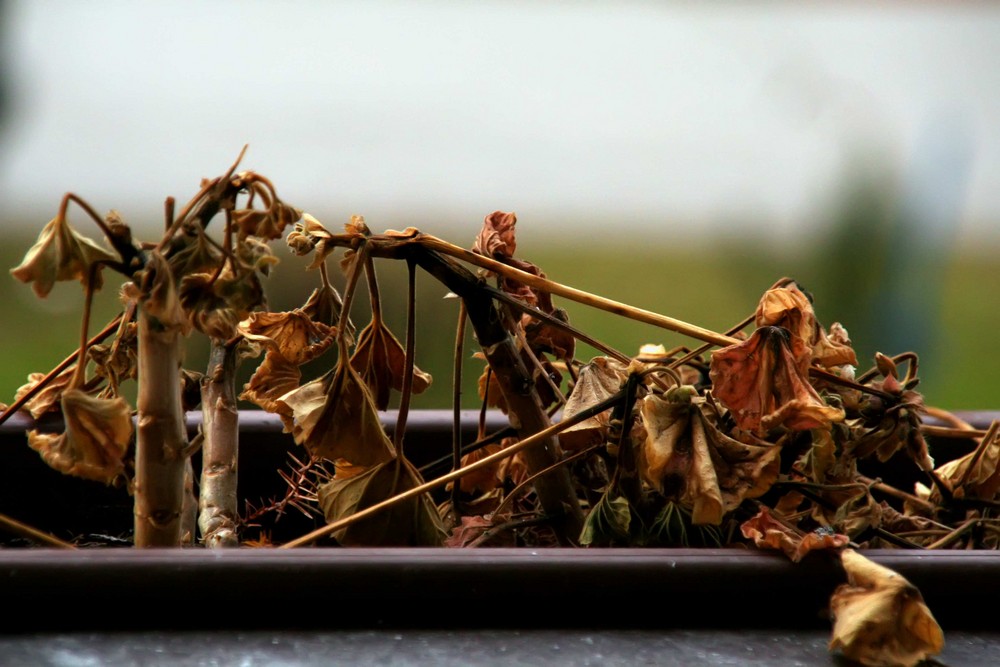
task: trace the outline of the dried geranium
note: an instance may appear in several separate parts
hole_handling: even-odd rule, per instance
[[[944,647],[944,635],[918,589],[896,572],[872,561],[850,548],[841,552],[841,559],[848,581],[837,588],[831,597],[830,608],[833,619],[832,637],[829,644],[830,650],[839,650],[845,657],[871,667],[912,667],[940,653]]]
[[[779,326],[789,331],[791,335],[797,336],[805,343],[805,347],[796,347],[795,351],[810,354],[817,326],[817,322],[811,300],[794,282],[789,282],[785,285],[767,290],[759,301],[755,314],[756,327]]]
[[[627,378],[628,366],[610,357],[595,357],[580,369],[577,380],[563,409],[563,419],[565,420],[619,392]],[[569,452],[579,451],[591,445],[606,441],[612,408],[610,408],[603,412],[568,427],[559,433],[560,444]]]
[[[269,412],[278,412],[277,399],[298,387],[301,377],[300,366],[314,359],[327,350],[334,341],[334,328],[314,321],[300,309],[286,312],[252,312],[237,328],[246,340],[265,348],[265,357],[245,386],[240,398],[251,401]]]
[[[848,536],[836,533],[826,528],[804,533],[775,518],[766,506],[762,506],[756,515],[741,524],[741,531],[744,537],[751,539],[758,548],[781,550],[792,562],[799,562],[811,551],[842,548],[850,542]]]
[[[304,446],[313,457],[335,461],[343,459],[355,465],[367,467],[386,462],[396,457],[395,448],[382,427],[378,412],[368,387],[353,368],[341,358],[336,367],[319,378],[299,387],[277,399],[276,408],[297,443]]]
[[[49,412],[58,410],[64,391],[68,388],[76,373],[76,365],[73,364],[53,378],[26,403],[24,407],[29,411],[33,418],[37,419]],[[15,401],[19,400],[35,387],[45,378],[46,374],[38,372],[34,372],[29,374],[27,383],[19,387],[15,394]]]
[[[428,495],[424,493],[395,503],[371,516],[360,519],[332,533],[342,546],[440,546],[447,535],[436,508]],[[400,458],[374,465],[369,469],[344,479],[338,475],[318,488],[318,500],[328,524],[345,519],[365,509],[422,485],[424,481],[417,470],[404,458]]]
[[[518,546],[516,535],[513,531],[505,530],[496,532],[484,540],[484,536],[496,526],[494,519],[490,517],[480,515],[462,516],[458,525],[453,527],[449,535],[444,541],[442,547],[461,548],[471,546],[510,547]]]
[[[486,256],[533,275],[544,278],[545,274],[540,268],[530,262],[515,257],[516,246],[515,231],[517,218],[514,212],[495,211],[485,217],[483,225],[472,249],[476,253]],[[555,310],[549,293],[538,291],[514,279],[503,277],[500,284],[502,290],[532,306],[536,306],[545,313],[551,314]]]
[[[645,434],[640,450],[639,471],[642,478],[665,497],[691,509],[692,523],[696,525],[719,525],[724,515],[741,504],[743,500],[763,495],[775,481],[779,471],[781,447],[774,445],[752,445],[740,442],[722,433],[703,412],[704,400],[697,396],[693,387],[684,386],[668,391],[665,398],[649,395],[640,400],[640,412]]]
[[[174,275],[166,258],[156,250],[149,252],[145,267],[137,276],[133,283],[126,283],[121,292],[125,297],[139,301],[147,316],[155,319],[161,328],[174,330],[186,335],[191,331],[191,324],[181,304]]]
[[[810,383],[808,375],[809,354],[803,350],[804,342],[781,327],[765,326],[755,330],[747,340],[712,352],[710,375],[713,396],[729,409],[738,427],[761,436],[773,428],[783,426],[794,431],[828,427],[831,423],[843,420],[845,415],[841,408],[826,404]]]
[[[963,456],[943,464],[934,471],[938,480],[947,486],[952,497],[992,501],[996,500],[1000,489],[1000,428],[1000,422],[994,421],[991,427],[981,439],[974,450]],[[935,486],[933,491],[923,491],[918,485],[918,494],[935,503],[941,503],[943,499],[940,490]]]
[[[406,374],[406,359],[404,347],[381,320],[374,319],[360,332],[355,350],[351,357],[350,362],[370,388],[377,408],[382,411],[388,408],[391,390],[402,391]],[[414,365],[410,390],[416,394],[420,394],[432,384],[432,376]]]
[[[130,407],[123,398],[102,399],[91,396],[79,389],[70,388],[63,393],[61,403],[65,426],[64,432],[59,434],[43,433],[33,430],[28,432],[28,442],[30,447],[38,452],[49,466],[65,474],[110,484],[124,469],[123,458],[131,441],[133,430]]]
[[[44,226],[35,244],[28,251],[19,266],[11,269],[10,273],[21,282],[31,283],[33,291],[40,299],[48,296],[56,281],[78,280],[86,287],[90,278],[91,268],[96,262],[113,262],[117,260],[117,255],[101,247],[88,238],[77,233],[69,224],[64,215],[60,214]],[[94,272],[92,288],[96,290],[103,286],[99,268]]]
[[[926,411],[922,394],[908,387],[910,382],[903,383],[899,380],[895,363],[892,359],[878,352],[875,360],[884,380],[871,383],[871,387],[878,391],[879,395],[866,396],[860,409],[862,417],[856,425],[856,434],[845,447],[846,453],[859,459],[864,459],[874,454],[882,462],[888,461],[897,451],[904,451],[922,470],[929,471],[935,467],[921,429],[922,416]]]

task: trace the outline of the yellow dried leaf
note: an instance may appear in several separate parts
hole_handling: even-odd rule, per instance
[[[34,244],[25,255],[21,264],[9,271],[15,278],[25,283],[31,283],[33,291],[40,299],[48,296],[56,281],[78,280],[86,287],[91,267],[97,261],[117,261],[117,255],[101,247],[88,238],[77,233],[63,216],[58,216],[45,225]],[[92,287],[96,290],[102,286],[101,272],[96,270]]]
[[[840,585],[833,593],[830,606],[834,625],[829,646],[830,650],[839,650],[844,656],[870,667],[914,666],[941,652],[944,646],[944,635],[918,589],[896,572],[872,561],[851,549],[845,549],[841,554],[841,562],[847,574],[848,583]]]
[[[66,428],[62,434],[41,433],[37,431],[28,431],[29,446],[38,451],[48,465],[65,474],[110,484],[124,470],[123,459],[131,440],[133,427],[129,405],[123,398],[104,399],[93,397],[78,389],[72,388],[63,392],[62,407]]]
[[[396,456],[395,448],[386,435],[370,392],[366,385],[348,363],[338,363],[337,367],[323,376],[284,395],[275,401],[279,413],[290,415],[288,419],[295,442],[305,447],[312,456],[336,461],[342,459],[354,464],[368,467],[390,460]]]

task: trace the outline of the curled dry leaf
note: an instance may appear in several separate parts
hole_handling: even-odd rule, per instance
[[[350,360],[351,364],[370,388],[377,408],[382,411],[388,408],[391,390],[402,391],[406,374],[406,359],[404,347],[380,319],[373,319],[359,334],[356,348]],[[410,390],[415,394],[420,394],[432,384],[432,376],[414,365]]]
[[[790,336],[787,330],[781,327],[767,326],[756,329],[747,340],[714,351],[711,356],[710,377],[712,381],[712,394],[729,409],[738,427],[759,435],[764,435],[772,428],[783,426],[794,431],[828,427],[831,423],[843,421],[845,414],[842,409],[826,404],[808,380],[809,354],[803,352],[804,342],[797,336]]]
[[[719,525],[724,515],[738,506],[744,499],[759,497],[770,489],[779,472],[781,447],[776,445],[753,445],[742,443],[722,433],[706,416],[701,407],[704,399],[696,398],[693,386],[685,386],[668,391],[665,398],[649,395],[640,400],[640,413],[645,434],[640,450],[639,471],[644,480],[670,500],[690,509],[693,525]]]
[[[77,233],[63,216],[58,216],[45,225],[35,243],[27,252],[20,265],[9,271],[14,277],[24,283],[30,283],[35,294],[40,298],[47,297],[56,281],[79,280],[85,287],[88,283],[91,266],[98,261],[117,261],[117,255],[103,248],[88,238]],[[100,270],[96,270],[92,287],[96,290],[102,286]]]
[[[66,426],[62,434],[43,433],[33,430],[28,432],[29,446],[38,452],[49,466],[65,474],[110,484],[124,469],[123,458],[131,441],[133,426],[129,404],[122,398],[102,399],[91,396],[79,389],[69,388],[63,394],[61,403]]]
[[[918,589],[896,572],[874,562],[851,549],[844,549],[841,554],[841,562],[847,575],[847,583],[839,586],[832,595],[830,605],[833,622],[832,637],[829,644],[830,650],[839,650],[844,656],[870,667],[914,666],[940,653],[944,647],[944,635]]]
[[[435,505],[425,493],[395,503],[379,512],[333,532],[334,538],[344,546],[440,546],[447,534]],[[404,457],[377,464],[359,474],[354,474],[345,479],[335,476],[333,480],[320,486],[318,490],[318,500],[328,523],[333,523],[419,486],[425,482],[419,472]]]
[[[755,323],[757,327],[779,326],[789,331],[791,335],[796,336],[804,343],[805,347],[795,347],[796,351],[808,355],[814,339],[817,323],[812,303],[808,297],[793,281],[783,286],[767,290],[761,298],[755,312]]]
[[[296,443],[304,446],[313,457],[335,461],[342,459],[359,466],[374,466],[396,458],[395,448],[385,433],[368,387],[350,365],[340,360],[336,367],[319,378],[297,388],[277,399],[276,406],[287,430],[291,432]]]
[[[304,311],[295,310],[280,313],[268,312],[254,312],[238,325],[238,330],[247,341],[265,347],[264,359],[244,387],[240,398],[254,403],[266,411],[277,413],[282,412],[276,400],[297,388],[301,379],[300,366],[315,358],[327,350],[334,341],[334,329],[322,323],[313,321]]]
[[[603,356],[594,358],[580,369],[577,380],[563,409],[562,419],[565,420],[619,392],[628,375],[628,366],[612,358]],[[607,436],[612,409],[610,408],[598,414],[562,430],[559,435],[560,444],[567,452],[575,452],[605,441]]]
[[[765,505],[757,514],[741,524],[741,533],[759,548],[781,550],[792,562],[799,562],[811,551],[826,549],[840,549],[849,543],[848,536],[836,533],[828,529],[820,529],[806,533],[796,531],[784,523],[775,519]]]
[[[943,464],[935,470],[937,478],[947,485],[952,495],[957,498],[977,499],[989,502],[996,500],[1000,489],[1000,430],[996,421],[974,450],[963,456]],[[919,494],[935,503],[942,503],[941,491],[935,486],[933,490]]]
[[[177,331],[186,336],[191,330],[191,325],[181,303],[175,278],[168,262],[160,252],[154,250],[149,252],[145,268],[136,276],[136,282],[123,287],[123,293],[129,297],[139,301],[147,315],[156,320],[163,329]]]
[[[57,410],[62,398],[63,393],[69,386],[76,372],[76,363],[72,365],[54,377],[25,404],[25,408],[29,411],[33,418],[37,419],[49,412]],[[15,396],[15,401],[19,400],[45,378],[46,374],[38,372],[31,372],[28,377],[28,382],[17,389]]]

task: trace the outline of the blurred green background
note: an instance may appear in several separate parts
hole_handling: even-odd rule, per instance
[[[997,409],[1000,405],[1000,358],[993,342],[1000,327],[995,256],[991,248],[955,246],[947,252],[916,257],[925,264],[918,271],[900,258],[901,247],[889,245],[899,226],[905,226],[885,200],[863,190],[843,199],[836,224],[811,244],[783,247],[737,238],[672,238],[668,230],[634,236],[610,230],[598,243],[585,242],[563,233],[551,236],[528,220],[518,220],[518,256],[539,265],[550,279],[592,293],[722,332],[753,312],[762,293],[780,277],[792,277],[813,294],[818,318],[826,327],[837,320],[847,328],[859,357],[860,372],[870,367],[875,351],[891,355],[914,350],[920,357],[921,390],[928,403],[946,409]],[[0,298],[4,304],[4,326],[0,328],[0,402],[10,403],[30,371],[47,372],[78,347],[84,294],[79,283],[58,283],[48,299],[38,300],[27,286],[8,276],[0,281]],[[412,401],[415,408],[444,408],[452,406],[453,354],[457,322],[457,303],[434,278],[417,271],[417,365],[435,377],[430,389]],[[559,298],[555,302],[569,311],[571,323],[614,348],[634,355],[643,343],[663,343],[667,348],[698,343],[684,336]],[[301,259],[290,254],[282,241],[272,245],[281,260],[267,284],[270,305],[276,311],[300,306],[319,278]],[[386,320],[401,341],[405,340],[406,268],[402,263],[379,259],[377,267]],[[104,289],[96,297],[90,335],[98,331],[120,310],[116,290],[123,280],[109,271]],[[467,334],[461,403],[466,409],[479,407],[475,384],[483,365],[471,357],[476,342]],[[35,238],[10,234],[2,248],[4,266],[14,268]],[[188,341],[186,365],[196,371],[204,369],[208,342],[196,333]],[[351,313],[360,329],[368,320],[367,294],[362,290]],[[474,221],[466,234],[445,240],[468,248],[480,225]],[[316,374],[335,360],[331,353],[306,368]],[[597,352],[583,344],[576,355],[585,361]],[[257,360],[241,365],[241,381],[245,381]],[[344,285],[335,263],[340,254],[330,258],[331,274]],[[894,277],[893,270],[899,267],[915,273]]]

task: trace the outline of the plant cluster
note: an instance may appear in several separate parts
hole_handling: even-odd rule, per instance
[[[462,248],[413,228],[376,234],[356,215],[338,232],[280,199],[271,181],[253,171],[237,171],[239,160],[223,175],[205,182],[179,213],[168,198],[165,234],[153,243],[139,242],[117,212],[104,216],[70,193],[13,274],[44,299],[56,281],[79,280],[86,294],[80,349],[58,368],[31,376],[4,413],[61,414],[63,432],[29,431],[28,442],[53,469],[100,483],[126,485],[135,500],[134,546],[250,546],[240,533],[249,519],[236,494],[239,400],[276,415],[306,454],[289,481],[288,503],[322,513],[326,526],[280,547],[298,547],[326,537],[341,545],[661,547],[731,547],[779,549],[795,562],[817,549],[844,554],[844,566],[860,580],[838,600],[848,610],[857,591],[879,589],[883,580],[856,548],[997,549],[999,542],[1000,439],[996,422],[983,432],[922,401],[916,353],[878,354],[863,371],[843,324],[818,322],[810,293],[793,279],[781,278],[764,292],[750,315],[722,333],[563,286],[516,253],[516,215],[500,211],[487,215],[472,248]],[[469,363],[477,374],[481,406],[507,414],[509,427],[465,443],[455,438],[452,471],[429,479],[407,456],[405,434],[411,398],[429,387],[433,377],[417,366],[414,284],[418,269],[440,281],[459,301],[453,374],[456,390]],[[695,343],[671,350],[655,344],[638,345],[635,353],[615,350],[573,326],[558,297],[685,335]],[[278,261],[269,244],[282,242],[318,276],[318,284],[297,309],[279,312],[268,309],[265,280]],[[385,324],[378,289],[376,261],[405,261],[409,278],[408,325],[401,341]],[[88,336],[90,304],[106,269],[123,275],[121,314],[95,337]],[[182,343],[195,330],[212,342],[207,369],[184,368]],[[927,444],[927,433],[976,444],[971,451],[936,465]],[[86,238],[70,225],[67,212],[73,202],[102,230],[107,246]],[[913,488],[895,487],[879,478],[880,466],[890,463],[912,471]],[[929,655],[940,649],[939,630],[921,611],[923,641],[913,655]],[[361,284],[367,285],[372,320],[359,330],[350,315]],[[379,419],[392,400],[398,400],[398,422],[390,438]],[[201,432],[189,442],[183,416],[194,409],[203,412]],[[136,408],[121,395],[122,382],[137,382]],[[465,327],[471,325],[478,348],[470,354],[462,349]],[[256,363],[248,383],[236,387],[236,369]],[[578,342],[599,351],[599,357],[577,359]],[[304,373],[324,357],[332,359],[315,378]],[[201,479],[193,479],[191,456],[201,455]],[[851,651],[850,630],[841,631],[837,646]],[[215,218],[223,218],[218,240],[208,232]],[[925,424],[929,413],[945,426]]]

